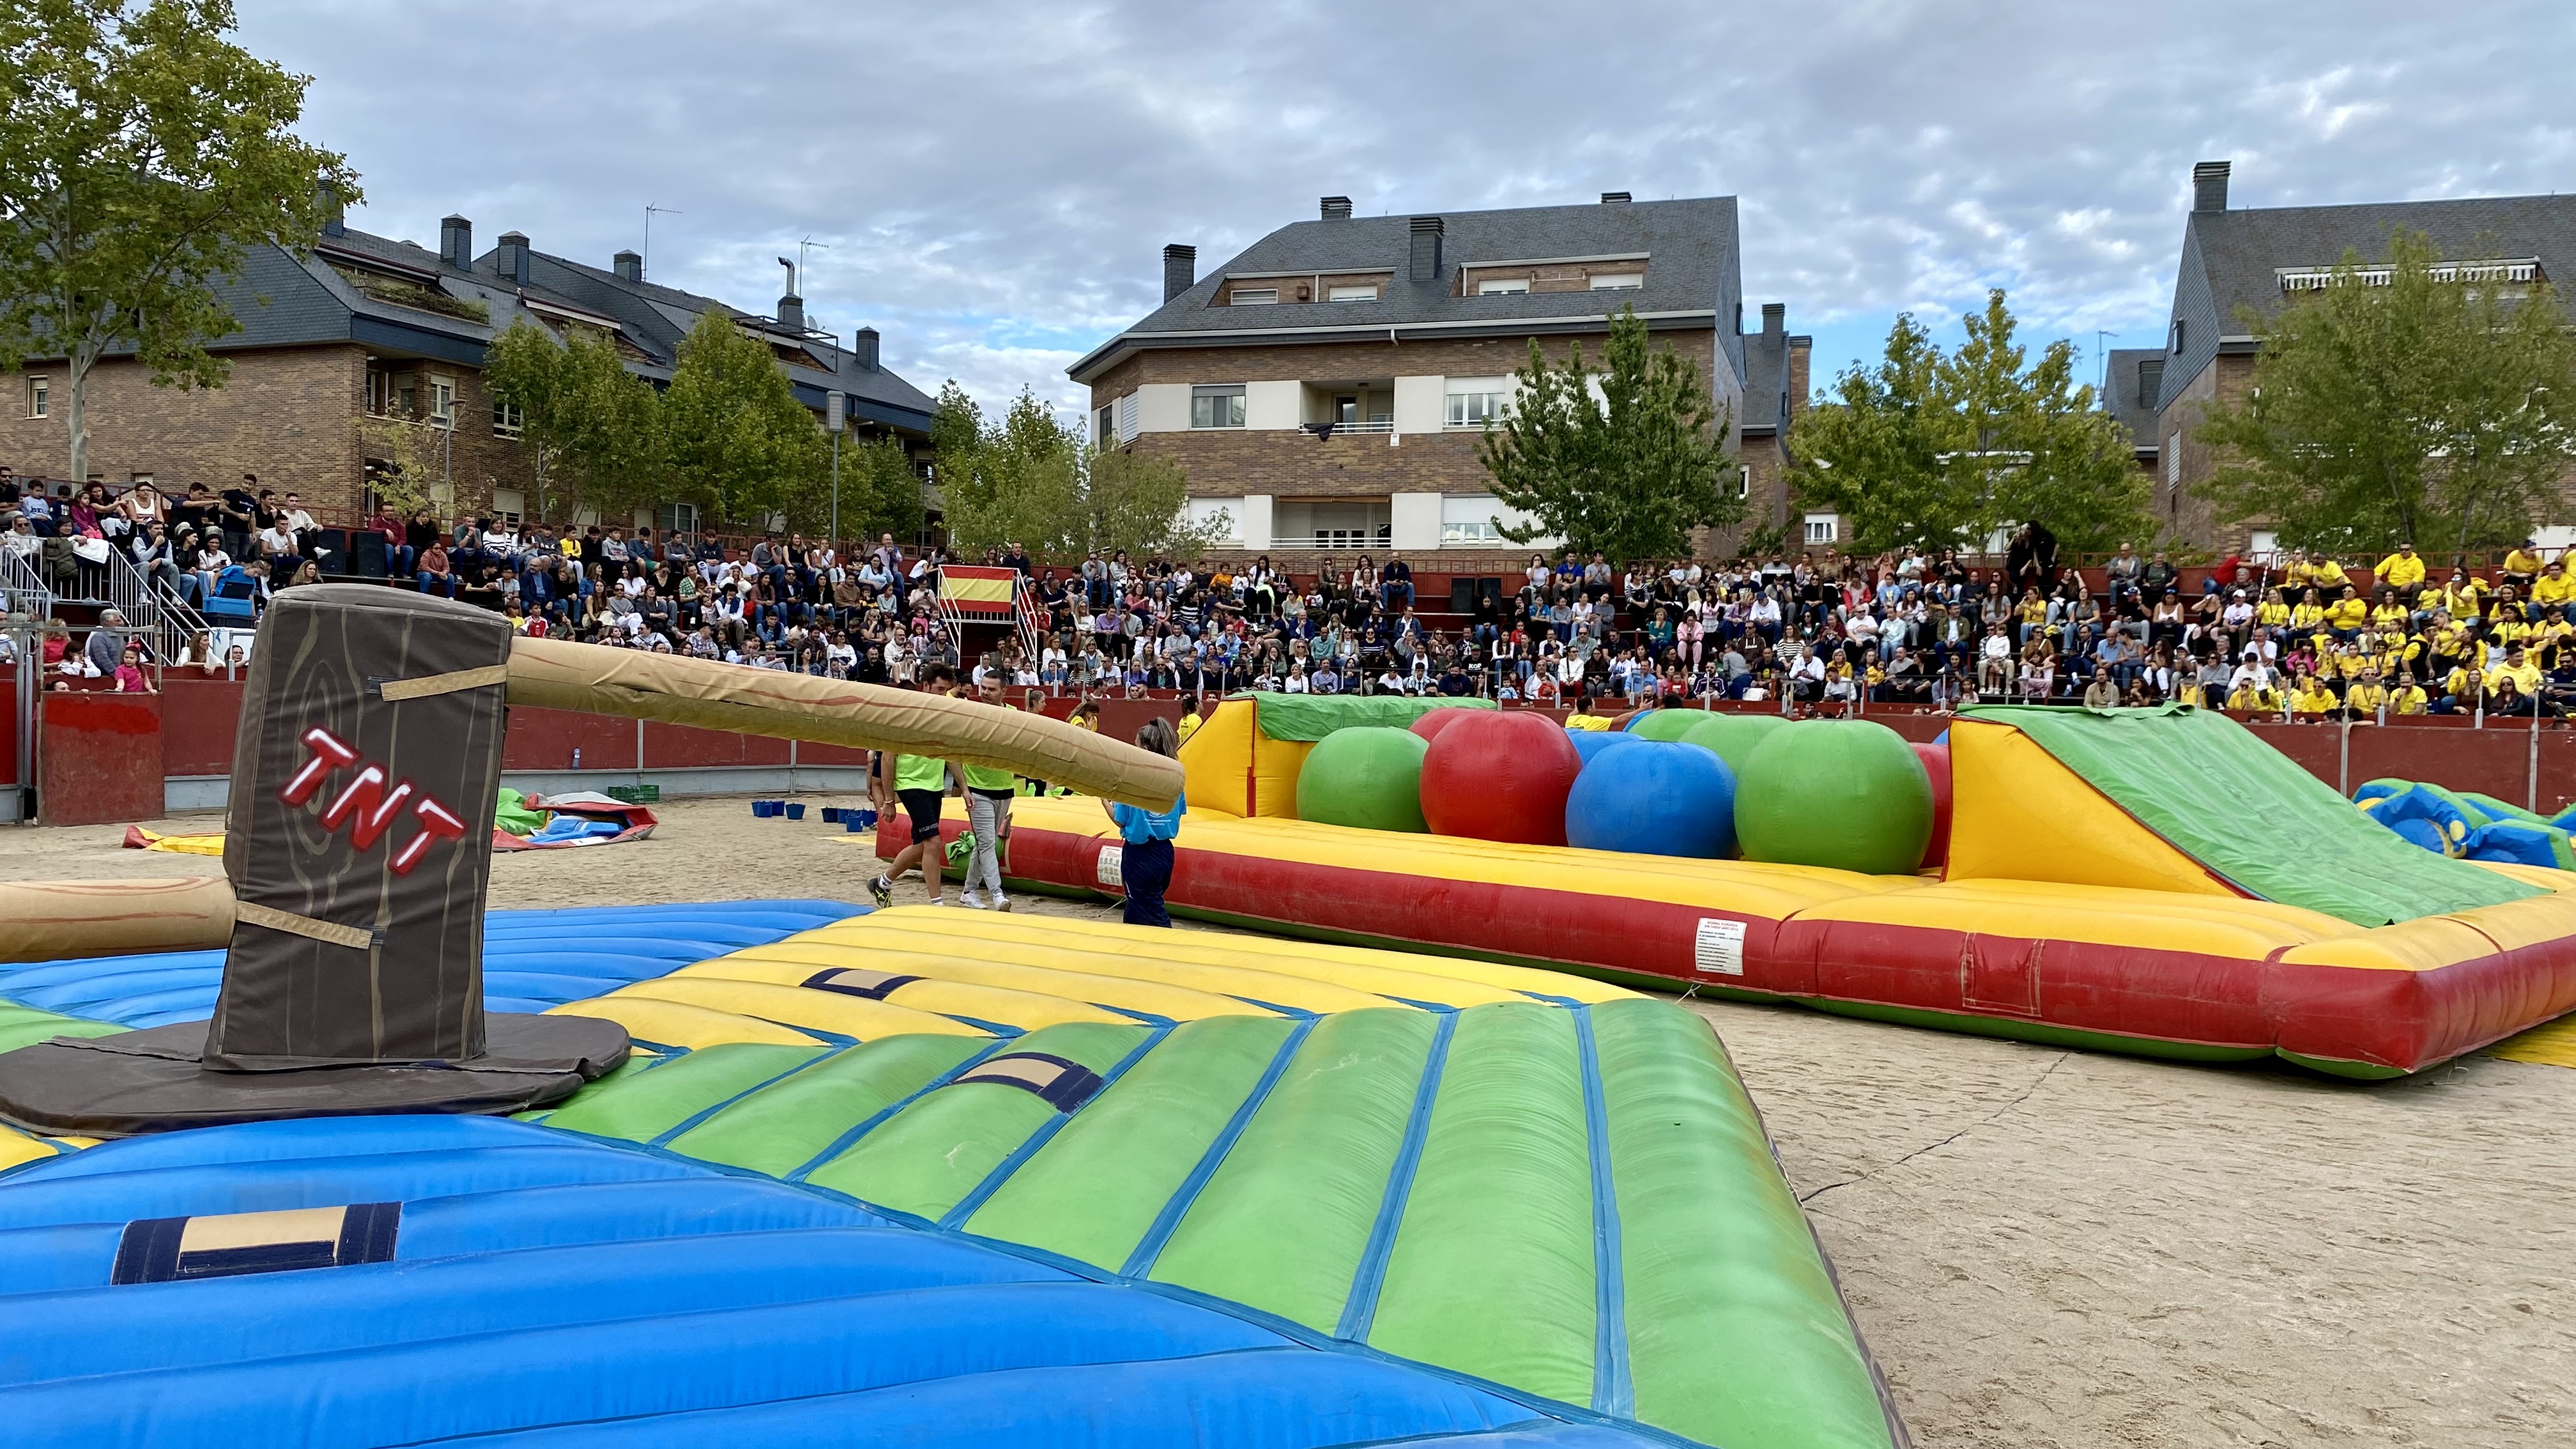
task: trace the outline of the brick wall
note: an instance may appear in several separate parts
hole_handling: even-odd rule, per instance
[[[2196,424],[2211,406],[2222,399],[2231,405],[2242,402],[2250,391],[2254,357],[2249,354],[2221,354],[2199,373],[2160,415],[2156,442],[2159,447],[2152,505],[2154,515],[2167,534],[2189,544],[2225,552],[2245,547],[2254,525],[2245,521],[2220,525],[2213,504],[2195,494],[2196,487],[2213,475],[2217,466],[2216,450],[2200,440]],[[2181,434],[2178,471],[2173,466],[2176,432]]]
[[[1091,406],[1096,409],[1146,383],[1205,383],[1412,376],[1505,376],[1527,364],[1528,339],[1470,339],[1402,342],[1358,342],[1147,350],[1119,364],[1093,382]],[[1695,366],[1703,380],[1711,377],[1717,340],[1713,330],[1653,332],[1650,344],[1659,350],[1669,345]],[[1563,364],[1576,338],[1543,338],[1543,353],[1552,363]],[[1598,362],[1606,339],[1606,331],[1580,338],[1587,360]]]
[[[147,370],[128,360],[109,360],[88,376],[89,470],[118,485],[143,472],[174,496],[198,481],[217,488],[256,472],[263,486],[300,494],[307,508],[325,519],[354,519],[365,512],[363,449],[358,427],[365,400],[366,351],[355,344],[232,352],[230,378],[220,389],[194,390],[152,386]],[[457,509],[469,512],[487,507],[495,485],[533,491],[527,456],[520,443],[492,435],[489,399],[476,370],[442,364],[418,364],[455,382],[457,427],[447,443]],[[60,364],[32,369],[52,379],[51,417],[28,419],[22,376],[0,377],[0,459],[25,476],[61,477],[70,470],[63,422],[67,378]],[[433,433],[427,450],[435,466],[441,451]]]
[[[1489,491],[1491,481],[1476,456],[1477,432],[1396,435],[1338,434],[1322,441],[1303,431],[1230,429],[1140,434],[1133,448],[1136,454],[1170,460],[1185,469],[1191,495],[1216,498],[1265,493],[1284,500],[1384,497],[1397,492],[1477,493]]]
[[[353,421],[363,401],[363,350],[353,345],[234,353],[229,381],[219,389],[197,390],[152,386],[147,369],[129,360],[109,360],[91,369],[86,386],[90,471],[118,484],[146,472],[168,493],[183,495],[188,484],[201,481],[218,488],[248,472],[258,473],[265,487],[298,492],[314,512],[338,511],[354,501],[361,469]],[[15,374],[0,382],[0,458],[22,473],[60,478],[70,471],[63,421],[68,380],[62,365],[39,370],[53,379],[52,417],[27,419],[23,384]]]

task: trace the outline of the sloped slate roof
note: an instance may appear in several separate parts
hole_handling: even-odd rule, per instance
[[[2330,267],[2352,250],[2366,261],[2386,258],[2390,236],[2400,228],[2425,234],[2445,259],[2460,261],[2538,257],[2544,275],[2559,287],[2576,283],[2576,195],[2505,197],[2195,212],[2189,217],[2171,319],[2184,323],[2183,347],[2167,365],[2160,404],[2169,403],[2217,353],[2222,337],[2242,335],[2241,308],[2268,315],[2283,305],[2277,268]]]
[[[1713,198],[1439,213],[1444,226],[1441,267],[1434,281],[1409,279],[1412,214],[1299,222],[1274,231],[1076,363],[1068,374],[1084,381],[1131,346],[1298,340],[1286,335],[1318,329],[1357,333],[1439,325],[1467,329],[1531,330],[1526,324],[1579,319],[1591,325],[1619,306],[1633,306],[1640,315],[1706,314],[1739,377],[1746,365],[1733,314],[1741,294],[1736,198]],[[1503,296],[1453,296],[1460,267],[1515,261],[1631,256],[1649,256],[1643,289],[1608,293],[1532,293]],[[1352,272],[1390,269],[1395,275],[1377,302],[1286,302],[1256,310],[1209,306],[1226,275],[1249,273]]]
[[[2112,349],[2110,350],[2101,406],[2128,429],[2136,447],[2157,446],[2157,398],[2143,395],[2139,364],[2158,361],[2164,357],[2162,348]]]

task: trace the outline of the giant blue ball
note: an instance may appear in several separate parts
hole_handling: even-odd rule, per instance
[[[1627,744],[1601,750],[1585,765],[1569,795],[1566,810],[1567,841],[1574,847],[1632,853],[1716,859],[1732,855],[1736,845],[1734,818],[1735,779],[1725,762],[1712,752],[1696,745],[1631,738]]]

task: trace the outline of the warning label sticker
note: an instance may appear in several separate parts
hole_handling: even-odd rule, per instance
[[[1743,922],[1704,917],[1698,922],[1694,947],[1694,969],[1700,973],[1736,976],[1743,976],[1743,947],[1747,928]]]
[[[1123,886],[1123,847],[1115,845],[1104,846],[1100,852],[1096,868],[1096,881],[1103,886]],[[1741,931],[1739,926],[1738,937],[1740,942]]]

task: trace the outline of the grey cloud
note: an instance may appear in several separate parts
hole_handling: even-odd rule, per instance
[[[306,128],[367,173],[367,228],[424,239],[451,209],[472,215],[484,240],[515,226],[546,249],[598,260],[641,241],[647,201],[682,210],[654,224],[654,276],[756,307],[776,295],[775,256],[814,236],[807,304],[829,326],[878,325],[890,363],[928,388],[952,374],[989,399],[1028,385],[1072,403],[1062,364],[1156,303],[1162,243],[1193,241],[1205,268],[1334,192],[1373,212],[1564,202],[1605,190],[1742,196],[1746,288],[1819,336],[1818,375],[1872,348],[1899,309],[1944,322],[2003,284],[2035,336],[2159,336],[2193,160],[2233,157],[2239,203],[2278,204],[2554,190],[2571,177],[2576,126],[2562,99],[2576,35],[2558,4],[2008,4],[1392,6],[1127,4],[756,7],[678,2],[443,12],[346,0],[252,0],[242,16],[249,44],[317,77]]]

